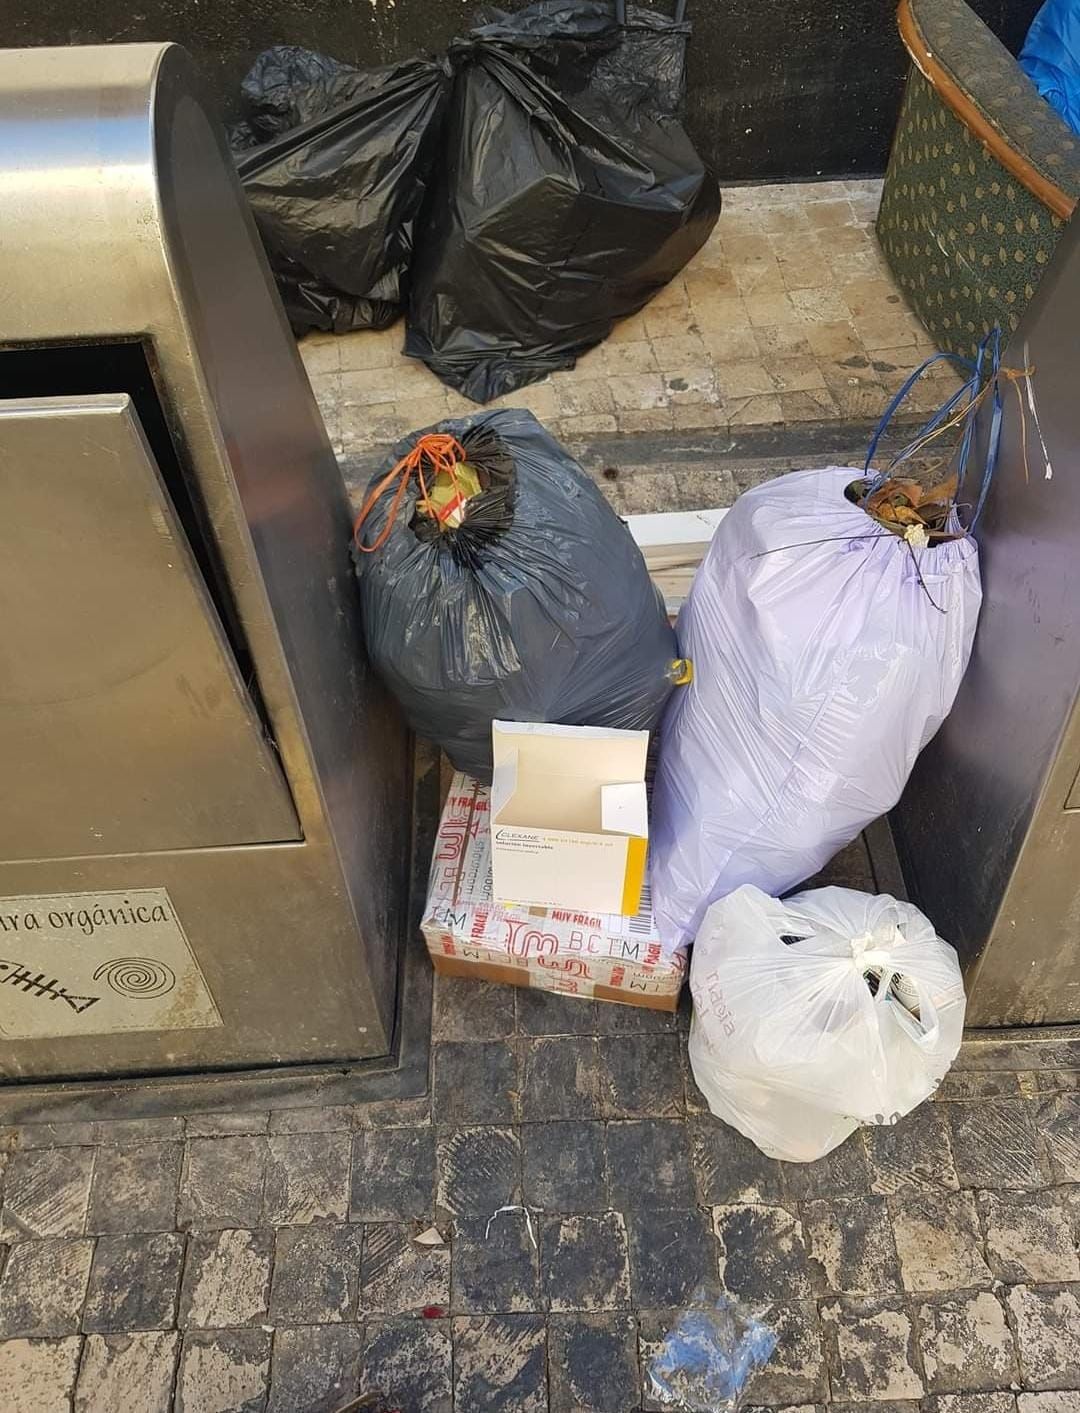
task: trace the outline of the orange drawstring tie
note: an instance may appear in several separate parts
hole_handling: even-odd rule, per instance
[[[355,546],[361,553],[374,553],[384,544],[391,531],[411,476],[415,472],[420,483],[422,503],[432,515],[435,509],[431,502],[424,470],[425,459],[429,464],[434,477],[445,471],[450,478],[455,490],[460,492],[454,468],[466,459],[464,448],[453,435],[440,433],[429,433],[421,436],[410,452],[393,467],[378,485],[369,492],[355,520],[353,532]],[[362,526],[377,502],[396,478],[400,478],[383,529],[371,546],[361,543],[359,537]]]

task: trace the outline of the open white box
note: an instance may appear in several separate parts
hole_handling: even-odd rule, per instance
[[[648,732],[532,723],[494,721],[493,725],[492,842],[493,883],[496,900],[629,916],[637,912],[644,878],[648,836],[648,815],[645,776]]]

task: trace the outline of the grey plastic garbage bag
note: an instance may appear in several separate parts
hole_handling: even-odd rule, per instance
[[[261,54],[241,86],[246,118],[230,134],[239,173],[292,325],[299,332],[313,328],[336,332],[388,326],[401,312],[412,251],[413,229],[438,150],[441,123],[449,91],[449,77],[444,65],[417,59],[378,69],[360,70],[300,48],[282,45]]]
[[[418,734],[440,743],[456,769],[490,782],[492,767],[491,721],[501,719],[638,729],[654,728],[669,693],[676,643],[661,600],[630,533],[577,463],[526,410],[501,410],[440,423],[430,430],[454,435],[488,487],[468,502],[460,528],[442,530],[416,510],[421,493],[416,477],[388,484],[358,528],[354,553],[369,655]],[[398,445],[369,487],[369,499],[392,468],[415,447],[419,432]]]
[[[720,212],[719,189],[678,120],[689,24],[635,6],[620,24],[611,5],[592,0],[541,0],[515,16],[504,15],[450,45],[449,60],[455,71],[453,98],[445,130],[444,156],[418,228],[405,349],[470,399],[482,403],[568,366],[609,333],[615,321],[639,310],[704,244]]]

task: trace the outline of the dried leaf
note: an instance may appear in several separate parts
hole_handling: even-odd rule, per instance
[[[925,521],[918,511],[906,506],[895,506],[893,510],[893,518],[900,523],[906,525],[923,526]]]
[[[883,503],[894,503],[898,500],[905,500],[912,504],[917,504],[920,493],[918,483],[908,479],[890,478],[868,499],[867,506],[873,512]]]
[[[921,500],[914,503],[920,506],[924,504],[940,502],[950,503],[955,500],[958,489],[958,476],[954,473],[948,479],[926,491]]]
[[[886,502],[878,507],[876,514],[883,520],[895,522],[897,518],[893,507]]]

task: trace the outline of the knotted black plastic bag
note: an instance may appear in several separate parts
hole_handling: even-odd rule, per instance
[[[412,251],[413,229],[438,151],[439,132],[450,88],[446,66],[417,59],[382,68],[362,71],[300,48],[279,47],[262,53],[241,86],[245,116],[230,134],[239,172],[292,325],[299,332],[313,328],[337,332],[388,326],[401,312]]]
[[[706,240],[720,213],[717,181],[700,160],[676,114],[683,92],[687,23],[634,7],[621,24],[610,6],[591,0],[541,0],[516,16],[504,16],[450,45],[449,58],[455,74],[452,104],[443,139],[444,155],[417,229],[405,350],[473,401],[483,402],[574,364],[579,355],[606,337],[615,321],[637,311],[681,269]]]
[[[491,720],[503,719],[636,729],[654,728],[667,698],[676,645],[663,605],[630,532],[582,469],[527,411],[501,410],[440,423],[433,431],[454,436],[485,487],[467,503],[461,527],[441,530],[419,509],[423,494],[419,477],[398,470],[422,434],[415,434],[395,447],[391,461],[371,481],[354,551],[368,650],[372,661],[401,704],[415,732],[440,744],[456,768],[488,782],[492,772]]]

